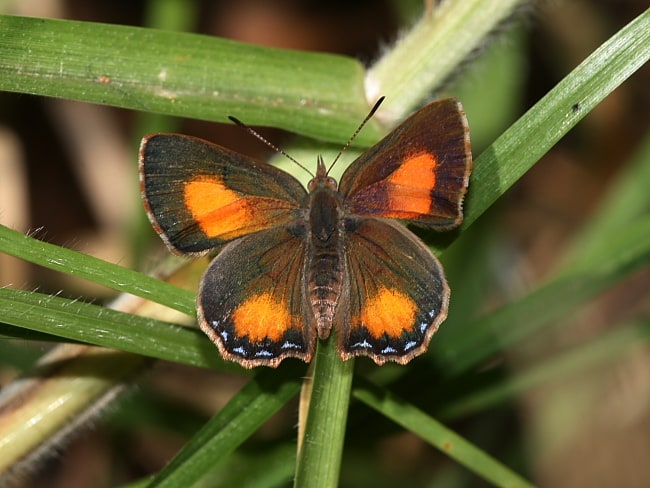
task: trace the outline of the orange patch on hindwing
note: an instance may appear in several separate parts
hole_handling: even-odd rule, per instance
[[[390,201],[389,208],[409,212],[428,214],[431,206],[431,198],[430,193],[436,186],[436,176],[435,172],[437,160],[434,154],[423,152],[411,156],[392,173],[388,179],[391,185],[398,187],[389,191],[388,196]]]
[[[361,325],[366,327],[371,335],[377,339],[385,333],[391,337],[399,337],[404,329],[412,328],[414,323],[417,309],[415,302],[408,296],[394,289],[381,288],[376,295],[368,299],[362,308],[359,318]]]
[[[238,338],[246,336],[252,342],[258,342],[267,338],[273,341],[279,341],[284,333],[291,326],[291,317],[285,301],[278,301],[269,293],[261,293],[250,298],[237,307],[232,315],[232,319],[235,329],[235,334]]]

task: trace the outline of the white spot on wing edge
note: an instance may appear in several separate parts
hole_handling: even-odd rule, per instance
[[[359,348],[368,349],[372,348],[372,346],[368,341],[364,339],[362,342],[358,342],[349,346],[352,348]]]
[[[404,347],[404,351],[407,351],[411,349],[417,345],[417,342],[413,341],[410,341],[406,343]]]

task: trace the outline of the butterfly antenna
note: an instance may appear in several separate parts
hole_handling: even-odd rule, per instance
[[[231,121],[242,128],[279,154],[281,154],[291,161],[295,163],[299,167],[305,171],[312,177],[315,175],[307,168],[283,150],[268,140],[252,128],[248,126],[238,119],[232,116],[227,116]]]
[[[328,175],[335,164],[349,147],[353,141],[366,124],[372,117],[381,105],[385,98],[386,97],[382,96],[377,101],[370,111],[347,142],[343,147],[334,160],[330,165],[327,171]]]

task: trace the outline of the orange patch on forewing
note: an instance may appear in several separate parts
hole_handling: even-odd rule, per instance
[[[184,185],[184,200],[186,207],[206,235],[212,237],[227,235],[245,226],[253,217],[253,213],[245,198],[238,193],[227,188],[221,179],[217,177],[207,177],[203,176],[192,180]]]
[[[407,212],[426,214],[430,213],[431,201],[430,192],[436,187],[436,177],[435,173],[437,161],[434,154],[423,152],[409,157],[388,179],[391,186],[388,192],[388,197],[390,201],[389,208]]]
[[[285,301],[276,301],[270,293],[264,293],[254,296],[245,301],[236,309],[232,315],[232,320],[235,327],[235,332],[238,337],[242,337],[247,336],[251,342],[258,342],[267,338],[273,341],[279,341],[284,333],[291,325],[291,318]]]
[[[417,309],[415,302],[409,297],[395,289],[381,288],[375,296],[369,297],[363,306],[359,318],[362,326],[365,326],[374,338],[378,338],[385,333],[389,336],[394,337],[399,337],[404,329],[412,328],[414,323]]]
[[[287,200],[242,194],[227,187],[221,178],[214,176],[200,176],[186,183],[184,187],[184,202],[187,209],[199,225],[201,229],[208,237],[226,240],[232,239],[282,223],[291,217],[295,204]]]

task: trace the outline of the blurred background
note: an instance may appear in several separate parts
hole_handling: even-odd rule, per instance
[[[137,173],[137,149],[144,115],[117,108],[10,93],[0,93],[0,223],[23,232],[35,232],[39,238],[128,267],[146,270],[167,253],[146,220],[140,201]],[[540,486],[650,486],[650,355],[647,347],[640,347],[618,361],[525,391],[511,400],[451,425],[496,457],[514,466]],[[482,284],[480,309],[487,310],[518,296],[553,274],[571,241],[648,140],[650,124],[650,71],[646,65],[595,109],[508,192],[480,222],[487,248],[480,251],[491,274]],[[439,94],[457,96],[468,113],[475,156],[603,42],[648,7],[643,0],[574,0],[533,3],[496,35],[494,41]],[[161,362],[100,421],[74,439],[23,486],[97,487],[117,485],[159,470],[209,416],[220,408],[247,378]],[[347,54],[370,64],[419,15],[421,1],[351,1],[246,0],[187,2],[185,30],[270,46]],[[362,486],[371,472],[379,487],[407,481],[414,486],[485,486],[482,482],[417,438],[374,416],[363,420],[352,411],[341,486]],[[591,339],[610,327],[650,315],[650,270],[645,269],[601,295],[562,327],[507,355],[506,369],[515,372],[544,357]],[[0,13],[144,26],[152,23],[154,2],[133,1],[87,2],[76,0],[0,1]],[[0,254],[0,284],[100,302],[114,298],[113,292]],[[269,152],[240,129],[201,121],[176,119],[166,122],[177,131],[215,141],[251,156],[266,157]],[[0,345],[0,388],[31,366],[49,345],[3,341]],[[258,433],[252,451],[278,439],[294,438],[295,404]],[[275,129],[260,129],[275,144],[287,144],[292,136]],[[376,426],[384,435],[372,435]]]

